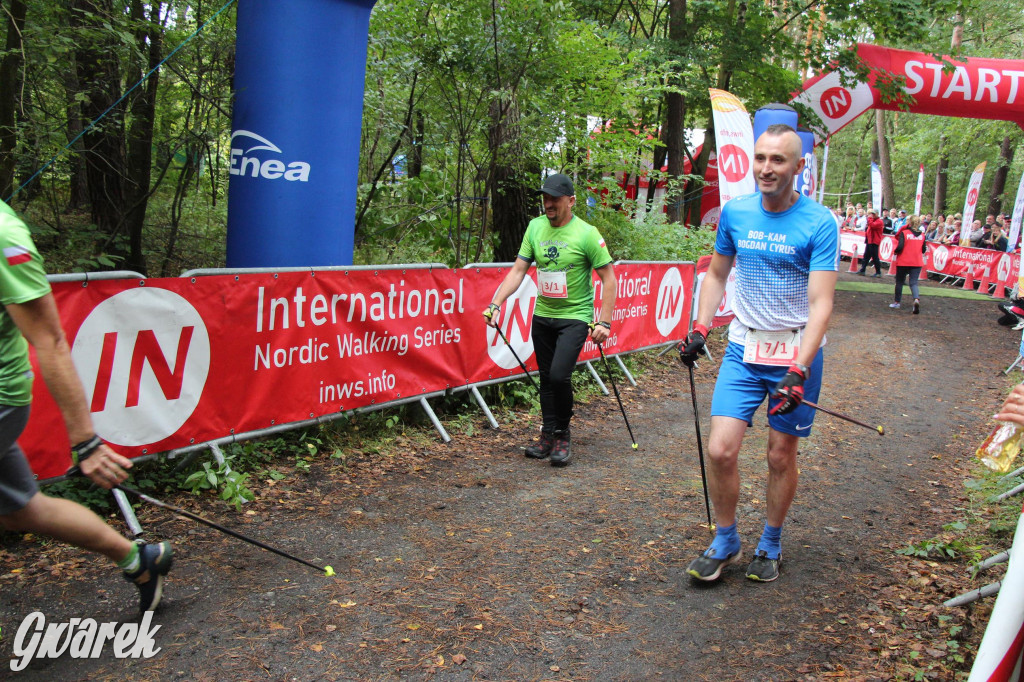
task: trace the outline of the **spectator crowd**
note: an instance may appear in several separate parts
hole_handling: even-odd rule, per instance
[[[970,247],[1007,251],[1011,220],[1009,214],[988,214],[983,222],[979,218],[967,227],[963,227],[960,213],[933,216],[930,212],[920,216],[907,214],[907,210],[892,208],[875,211],[869,201],[866,208],[861,204],[848,204],[844,214],[836,210],[832,212],[841,229],[869,233],[873,238],[877,228],[877,222],[881,222],[881,234],[897,235],[906,226],[912,225],[915,232],[922,231],[926,241],[949,245],[959,245],[966,229]],[[1019,252],[1021,244],[1019,235],[1012,251]]]

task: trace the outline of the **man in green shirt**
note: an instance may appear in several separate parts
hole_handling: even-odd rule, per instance
[[[161,599],[163,579],[172,565],[171,543],[134,543],[117,533],[93,512],[79,504],[41,494],[26,459],[16,441],[28,421],[33,377],[27,345],[34,347],[40,372],[62,415],[72,447],[72,457],[85,475],[98,485],[108,489],[125,480],[131,461],[111,450],[95,433],[82,385],[73,365],[69,348],[43,267],[27,228],[10,207],[0,201],[0,331],[0,526],[8,530],[42,534],[103,555],[119,565],[126,579],[136,584],[140,593],[140,612],[155,609]]]
[[[549,457],[552,466],[563,466],[571,463],[570,424],[573,413],[573,394],[571,375],[588,335],[598,345],[609,338],[616,295],[616,281],[612,259],[598,230],[572,214],[576,199],[572,180],[562,173],[548,176],[539,192],[543,196],[544,214],[529,223],[516,261],[497,291],[484,315],[491,327],[498,324],[497,314],[502,303],[519,288],[532,262],[536,262],[538,297],[531,324],[531,335],[539,367],[542,426],[539,443],[526,448],[526,456],[541,459]],[[591,270],[596,271],[602,283],[601,310],[594,324],[594,292]]]

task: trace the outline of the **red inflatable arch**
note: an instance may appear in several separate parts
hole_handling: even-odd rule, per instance
[[[868,82],[849,87],[842,84],[839,71],[833,71],[807,80],[792,101],[800,103],[815,111],[825,125],[827,135],[833,134],[870,109],[905,110],[911,113],[1012,121],[1024,128],[1024,60],[976,58],[961,60],[945,57],[941,61],[928,54],[859,43],[855,48],[860,59],[873,70]],[[873,83],[886,72],[906,79],[905,91],[914,98],[884,103]],[[953,70],[943,70],[952,64]]]

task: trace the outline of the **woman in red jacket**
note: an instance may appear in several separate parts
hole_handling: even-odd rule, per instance
[[[881,277],[881,263],[879,255],[879,247],[882,239],[884,227],[884,223],[878,216],[874,208],[868,210],[868,214],[867,225],[865,235],[865,246],[864,259],[858,274],[861,275],[866,275],[866,270],[873,259],[875,270],[873,277]]]
[[[920,218],[916,215],[911,217],[897,235],[897,244],[895,248],[896,258],[896,280],[894,296],[895,301],[888,306],[895,309],[900,309],[904,281],[909,277],[909,283],[913,297],[913,314],[919,314],[920,308],[918,280],[924,264],[924,255],[928,249],[923,233],[919,232]]]

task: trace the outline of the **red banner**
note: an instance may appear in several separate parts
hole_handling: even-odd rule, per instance
[[[485,325],[481,315],[508,268],[448,269],[412,268],[401,270],[316,271],[54,284],[54,291],[98,434],[128,457],[154,453],[283,424],[420,395],[522,372],[494,330]],[[619,293],[612,336],[605,345],[606,354],[620,353],[683,338],[688,327],[694,277],[694,264],[628,263],[616,265]],[[40,379],[35,384],[32,418],[20,441],[36,474],[45,479],[62,474],[69,467],[68,444],[56,406]],[[501,324],[509,341],[532,370],[535,366],[529,326],[537,295],[534,280],[528,277],[515,297],[504,306]],[[581,359],[599,356],[596,347],[589,343]]]
[[[1021,254],[1009,253],[988,249],[943,245],[929,241],[925,271],[957,277],[965,277],[970,271],[975,280],[988,279],[993,283],[1001,283],[1009,289],[1016,283],[1021,261]],[[864,249],[864,233],[842,230],[841,235],[841,254],[846,257],[852,257],[855,249],[858,257],[863,257]],[[891,262],[894,255],[896,240],[895,236],[886,235],[880,244],[879,253],[881,260]]]
[[[857,54],[872,71],[869,83],[845,84],[843,72],[835,71],[816,76],[804,82],[801,91],[792,99],[814,110],[827,128],[820,135],[832,135],[869,109],[876,108],[923,114],[1013,121],[1024,128],[1024,61],[1013,59],[971,58],[962,60],[944,57],[941,61],[929,54],[890,48],[878,45],[860,43],[856,45]],[[875,85],[880,71],[905,79],[904,91],[914,98],[914,104],[909,104],[909,97],[901,97],[885,103]]]

